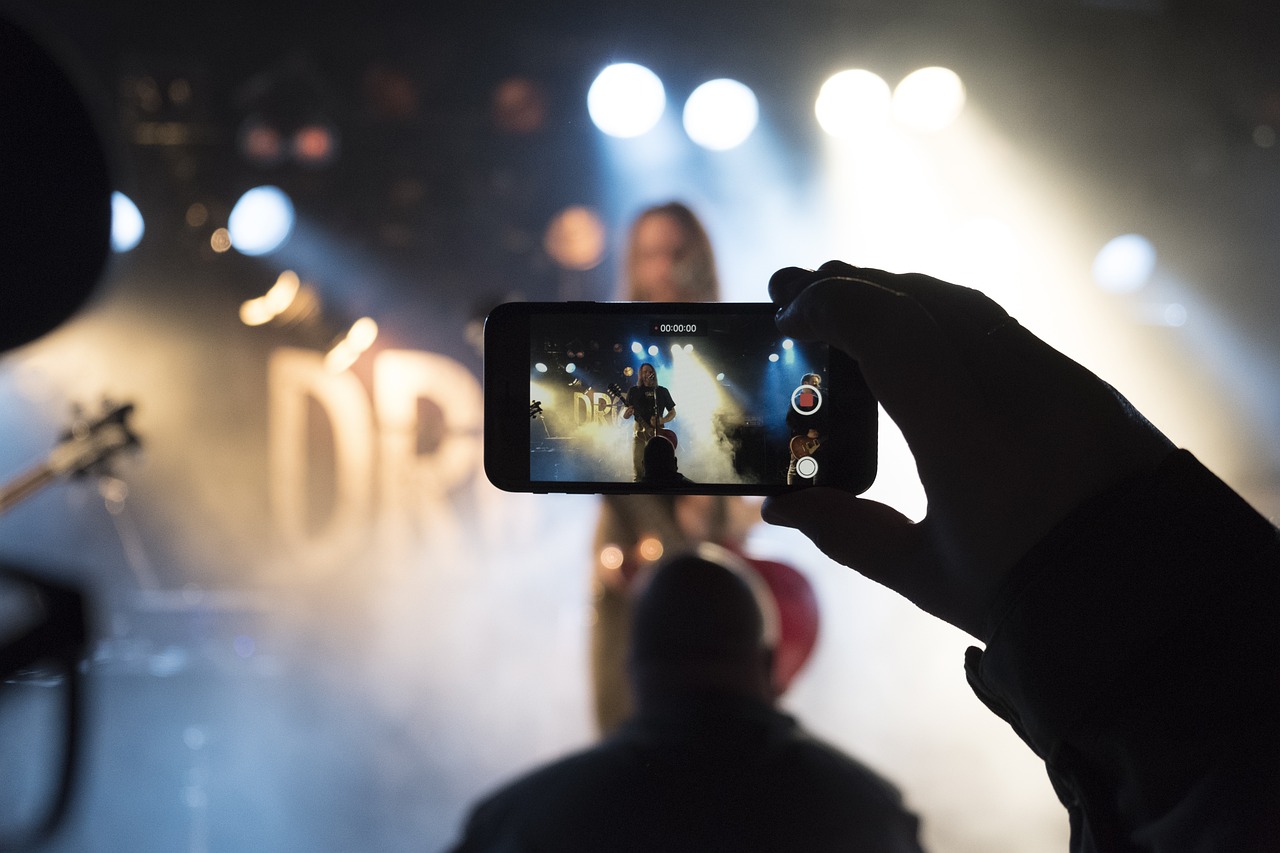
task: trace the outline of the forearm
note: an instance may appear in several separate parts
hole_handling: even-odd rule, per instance
[[[1280,552],[1274,528],[1187,454],[1179,452],[1150,477],[1137,478],[1079,508],[1026,557],[1002,589],[987,625],[988,651],[971,650],[966,668],[977,695],[1010,723],[1046,761],[1064,799],[1086,821],[1075,844],[1087,851],[1090,833],[1103,850],[1127,838],[1125,849],[1182,850],[1213,843],[1216,849],[1250,849],[1244,835],[1231,839],[1221,832],[1273,832],[1280,808],[1279,751],[1275,720],[1280,717]]]

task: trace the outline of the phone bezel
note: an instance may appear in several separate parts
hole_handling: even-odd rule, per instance
[[[531,480],[529,424],[532,419],[528,386],[531,318],[536,315],[568,314],[642,318],[654,315],[671,315],[683,317],[748,315],[772,317],[777,307],[768,303],[541,302],[515,302],[499,305],[487,316],[484,328],[483,386],[484,390],[484,467],[487,478],[501,490],[520,493],[614,494],[678,494],[773,495],[809,486],[769,483],[705,483],[678,487],[629,482]],[[828,401],[849,451],[841,460],[840,475],[830,485],[858,494],[872,486],[877,470],[878,409],[855,362],[843,353],[831,347],[827,360],[831,383]]]

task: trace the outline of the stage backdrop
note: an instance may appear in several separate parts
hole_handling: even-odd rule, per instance
[[[1271,358],[1274,293],[1250,289],[1275,267],[1271,239],[1252,239],[1239,214],[1205,206],[1207,188],[1245,186],[1262,153],[1208,142],[1191,176],[1186,151],[1171,144],[1188,118],[1184,87],[1168,86],[1155,56],[1199,59],[1202,50],[1156,50],[1163,29],[1131,15],[1108,41],[1114,10],[1088,6],[1072,21],[1002,22],[943,3],[909,21],[898,5],[854,4],[836,27],[833,8],[752,7],[753,23],[730,39],[716,21],[613,11],[607,3],[573,29],[551,11],[532,22],[379,15],[348,3],[330,16],[273,3],[220,4],[161,19],[139,4],[79,4],[51,17],[85,55],[86,79],[103,99],[116,187],[136,199],[148,226],[136,248],[112,256],[94,298],[62,327],[0,357],[0,481],[11,482],[42,461],[79,416],[126,404],[140,444],[89,477],[58,479],[0,516],[0,559],[85,589],[92,612],[83,772],[57,851],[424,851],[446,846],[475,798],[509,776],[593,741],[587,663],[596,497],[502,494],[483,478],[479,319],[503,299],[610,299],[627,217],[644,204],[682,197],[706,218],[729,299],[762,300],[773,269],[836,258],[903,271],[922,270],[987,290],[1037,333],[1098,371],[1263,508],[1274,509],[1276,408]],[[792,563],[814,583],[822,616],[818,647],[783,703],[816,732],[898,782],[932,850],[1035,853],[1066,849],[1066,821],[1037,759],[968,692],[961,665],[968,638],[822,556],[795,534],[759,525],[748,540],[752,553]],[[672,119],[646,141],[605,140],[588,124],[582,94],[597,70],[625,53],[667,73],[673,99],[710,75],[731,74],[759,86],[765,122],[743,148],[718,155],[692,148]],[[836,151],[813,129],[812,92],[831,69],[870,65],[897,81],[911,56],[927,65],[955,57],[969,76],[971,105],[947,134],[858,140]],[[240,192],[266,182],[290,191],[299,217],[288,243],[259,259],[226,250],[218,234]],[[1088,269],[1100,243],[1137,222],[1159,232],[1163,281],[1147,293],[1120,295],[1097,290]],[[333,160],[272,163],[250,144],[253,118],[298,124],[301,105],[332,121]],[[548,223],[569,205],[594,210],[606,234],[599,263],[576,270],[554,263],[544,241]],[[882,476],[874,493],[919,518],[926,509],[900,436],[882,420]],[[304,302],[268,324],[245,325],[241,305],[265,295],[286,270],[298,275]],[[57,725],[36,705],[0,708],[0,757]],[[327,369],[324,354],[363,316],[378,321],[378,338],[344,370]],[[509,80],[539,83],[516,117],[495,114],[495,93]],[[1129,120],[1165,91],[1174,103],[1144,123]],[[1165,322],[1174,303],[1184,309],[1185,329]]]

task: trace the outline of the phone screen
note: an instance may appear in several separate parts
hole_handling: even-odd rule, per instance
[[[525,329],[529,408],[523,467],[518,452],[509,447],[499,450],[516,481],[529,481],[518,490],[772,493],[799,486],[829,483],[860,491],[866,487],[867,447],[865,418],[869,399],[855,366],[841,355],[835,361],[825,344],[792,340],[776,331],[772,305],[698,306],[611,303],[589,304],[557,303],[555,308],[527,306],[518,329]],[[486,406],[489,400],[491,334],[501,330],[486,326]],[[874,403],[871,408],[870,465],[874,477]],[[856,436],[856,472],[850,466],[849,435]],[[509,380],[502,386],[514,394]]]

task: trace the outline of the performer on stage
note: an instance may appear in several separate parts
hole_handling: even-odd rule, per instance
[[[676,417],[675,404],[667,388],[658,384],[655,366],[645,362],[639,368],[638,383],[630,388],[624,401],[625,405],[622,415],[624,419],[635,418],[633,448],[634,481],[639,482],[644,478],[644,452],[649,440],[659,434],[664,425]]]
[[[759,505],[739,497],[683,494],[675,495],[637,494],[604,496],[593,542],[594,617],[591,621],[592,683],[596,722],[601,735],[611,732],[635,711],[626,666],[631,617],[630,585],[637,573],[654,558],[641,545],[660,543],[659,550],[671,553],[709,541],[738,549],[752,526],[759,521]],[[674,302],[711,302],[721,298],[712,245],[702,222],[687,205],[672,200],[643,210],[633,220],[623,252],[625,261],[617,298],[629,301]]]

